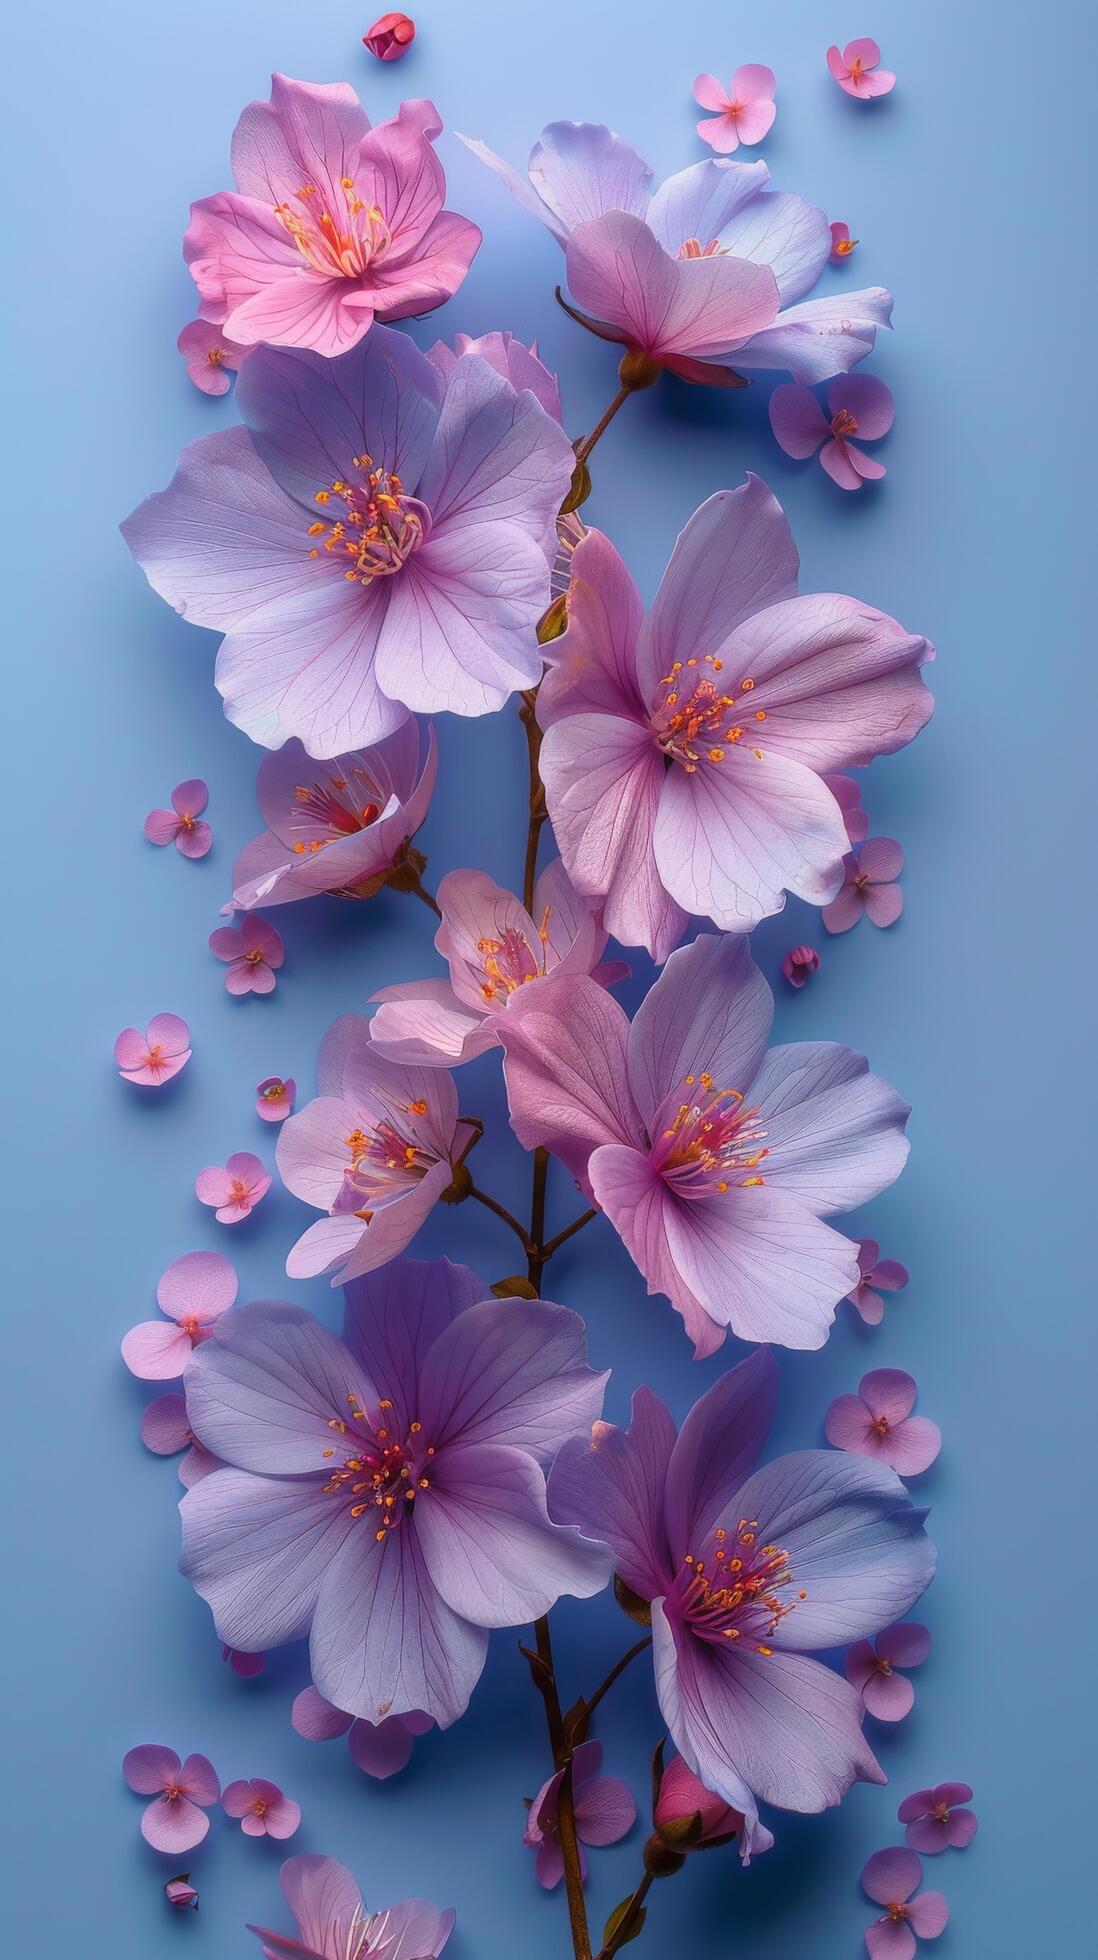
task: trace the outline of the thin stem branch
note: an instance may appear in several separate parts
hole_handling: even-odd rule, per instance
[[[529,914],[533,912],[538,850],[541,831],[548,817],[539,766],[541,734],[536,717],[536,688],[523,693],[520,714],[527,737],[529,781],[529,816],[523,880],[523,902]]]
[[[577,463],[586,461],[603,434],[633,390],[623,386],[619,391],[589,435],[578,446],[575,451]]]
[[[568,1226],[558,1233],[542,1247],[543,1255],[546,1262],[563,1245],[590,1222],[599,1215],[599,1209],[592,1207],[572,1221]]]
[[[583,1734],[576,1737],[576,1741],[584,1740],[591,1717],[598,1705],[635,1658],[652,1646],[652,1636],[648,1635],[637,1642],[624,1654],[610,1671],[591,1698],[585,1701],[582,1725]]]
[[[557,1802],[557,1813],[572,1941],[575,1960],[593,1960],[588,1926],[574,1804],[571,1749],[566,1738],[554,1668],[552,1644],[548,1615],[534,1623],[537,1652],[541,1665],[537,1678],[545,1706],[548,1729],[556,1771],[563,1772]]]
[[[539,1294],[544,1266],[547,1256],[544,1245],[545,1218],[549,1152],[540,1146],[533,1154],[533,1174],[530,1230],[527,1236],[528,1278]]]
[[[407,889],[424,903],[434,914],[440,921],[442,917],[441,909],[435,897],[423,886],[420,881],[413,885],[409,885]]]
[[[523,1226],[502,1204],[471,1182],[467,1195],[478,1201],[504,1222],[518,1237],[529,1260],[533,1259],[536,1250]]]
[[[633,1893],[619,1923],[617,1930],[601,1949],[595,1960],[610,1960],[628,1940],[630,1926],[637,1910],[643,1903],[653,1881],[653,1874],[646,1872]]]

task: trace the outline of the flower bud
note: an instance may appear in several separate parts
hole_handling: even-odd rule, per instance
[[[707,1790],[681,1757],[674,1757],[662,1773],[653,1817],[657,1838],[671,1850],[681,1852],[726,1842],[742,1829],[744,1818],[721,1798]]]
[[[792,948],[782,959],[781,970],[787,981],[795,988],[799,989],[804,986],[808,978],[819,970],[821,961],[818,953],[811,947],[806,944]]]
[[[619,380],[623,388],[634,391],[646,388],[654,384],[659,378],[661,371],[660,363],[638,348],[629,348],[623,356],[619,366]]]
[[[388,12],[379,17],[363,37],[364,44],[375,57],[383,61],[391,61],[400,58],[408,49],[415,37],[416,31],[414,22],[405,14],[398,12]]]
[[[163,1888],[169,1904],[176,1910],[184,1910],[191,1907],[197,1909],[199,1896],[198,1891],[189,1883],[189,1873],[181,1873],[166,1881]]]

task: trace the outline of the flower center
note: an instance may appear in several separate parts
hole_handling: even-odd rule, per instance
[[[246,1182],[239,1178],[232,1178],[231,1183],[231,1197],[233,1202],[239,1204],[245,1204],[249,1197],[249,1191]]]
[[[808,1595],[802,1590],[784,1604],[780,1592],[794,1582],[788,1552],[775,1544],[758,1544],[758,1520],[740,1518],[733,1532],[721,1526],[714,1531],[712,1547],[703,1559],[687,1553],[675,1582],[675,1600],[696,1635],[711,1642],[744,1640],[759,1654],[769,1656],[772,1650],[766,1643],[786,1616]]]
[[[711,238],[704,246],[699,238],[693,236],[684,240],[679,249],[678,256],[679,260],[705,258],[718,255],[727,255],[727,248],[722,247],[717,238]],[[740,112],[742,105],[733,105],[729,113],[734,116]]]
[[[188,832],[193,831],[196,825],[196,819],[192,814],[184,813],[179,816],[179,823],[181,828]]]
[[[358,197],[353,177],[343,177],[340,182],[342,197],[335,212],[328,209],[316,184],[304,183],[288,200],[273,206],[275,215],[309,267],[332,278],[359,279],[376,259],[383,258],[391,243],[391,234],[379,207]]]
[[[263,953],[262,949],[258,947],[254,947],[246,952],[244,956],[246,962],[256,967],[263,962]]]
[[[286,1092],[285,1084],[277,1081],[262,1091],[263,1099],[272,1102],[276,1102],[285,1098]]]
[[[948,1822],[950,1818],[950,1811],[949,1807],[946,1803],[942,1802],[932,1807],[929,1814],[935,1820],[942,1823]]]
[[[175,1802],[181,1799],[184,1793],[181,1786],[174,1784],[165,1788],[164,1795],[169,1802]]]
[[[256,1797],[253,1802],[252,1807],[252,1812],[259,1819],[264,1818],[270,1807],[269,1800],[264,1797]]]
[[[887,1908],[888,1916],[894,1922],[899,1922],[909,1917],[909,1910],[907,1904],[900,1902],[891,1902]]]
[[[672,663],[668,673],[660,678],[650,710],[652,732],[668,767],[677,761],[687,773],[696,773],[700,762],[722,763],[728,748],[744,738],[748,718],[760,723],[766,719],[766,710],[755,709],[746,717],[736,691],[720,692],[712,676],[723,672],[723,662],[715,655],[708,654]],[[738,696],[751,693],[756,681],[748,676],[738,684]],[[755,748],[754,753],[760,760],[763,752]]]
[[[848,256],[856,247],[858,240],[851,238],[846,238],[841,240],[837,241],[835,248],[836,253],[840,256]]]
[[[535,955],[525,935],[514,928],[509,928],[502,938],[482,938],[476,943],[485,975],[481,990],[486,1002],[492,1002],[499,995],[509,996],[529,981],[545,977],[548,951],[548,928],[552,908],[546,906],[538,933],[540,952]]]
[[[323,834],[294,841],[293,850],[298,855],[319,850],[337,839],[365,830],[376,821],[386,799],[382,790],[359,761],[355,760],[345,775],[318,776],[310,783],[295,786],[294,826],[310,830],[315,826]]]
[[[327,1426],[346,1441],[322,1451],[322,1457],[331,1461],[323,1491],[342,1500],[350,1499],[347,1512],[354,1521],[369,1517],[374,1527],[376,1540],[380,1543],[410,1509],[418,1493],[431,1487],[425,1467],[436,1451],[422,1442],[422,1425],[415,1419],[401,1437],[392,1426],[392,1400],[379,1400],[376,1418],[370,1418],[354,1394],[347,1393],[348,1417],[331,1417]],[[342,1462],[334,1461],[345,1451]]]
[[[198,1341],[200,1324],[196,1316],[192,1315],[182,1319],[179,1323],[181,1329],[194,1344]]]
[[[889,1434],[890,1426],[886,1417],[882,1415],[872,1421],[870,1425],[871,1430],[882,1440]]]
[[[683,1078],[690,1100],[676,1102],[673,1091],[656,1114],[650,1161],[681,1197],[698,1199],[725,1193],[731,1188],[759,1187],[766,1180],[756,1170],[769,1151],[762,1141],[767,1133],[754,1122],[759,1110],[745,1107],[744,1098],[739,1090],[717,1088],[711,1074],[704,1072]]]
[[[846,409],[841,409],[832,417],[831,428],[833,436],[842,439],[854,436],[858,429],[857,419]]]
[[[225,350],[219,345],[214,345],[207,350],[206,358],[209,365],[217,367],[223,363]]]
[[[354,467],[364,473],[364,480],[353,484],[340,479],[316,493],[315,500],[322,508],[330,505],[334,496],[343,505],[343,515],[330,524],[319,520],[309,527],[309,536],[320,541],[308,553],[314,558],[323,552],[354,561],[344,567],[344,577],[368,586],[376,579],[397,573],[424,541],[430,530],[430,514],[425,504],[405,492],[398,474],[374,466],[368,453],[354,459]]]
[[[366,1216],[383,1200],[418,1182],[439,1160],[435,1154],[407,1136],[391,1121],[383,1120],[372,1129],[357,1127],[345,1140],[351,1159],[344,1169],[344,1184],[334,1208],[337,1213],[350,1211]],[[407,1105],[407,1114],[421,1116],[428,1113],[426,1100]]]

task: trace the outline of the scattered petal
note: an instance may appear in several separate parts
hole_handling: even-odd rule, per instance
[[[285,1079],[271,1075],[257,1085],[256,1111],[265,1122],[279,1123],[292,1113],[296,1094],[296,1081],[292,1078]]]
[[[246,1218],[269,1190],[272,1180],[261,1161],[251,1153],[234,1153],[224,1166],[209,1166],[200,1171],[195,1181],[195,1193],[202,1203],[214,1209],[217,1220],[225,1224],[236,1224]]]
[[[828,262],[837,264],[842,263],[849,257],[859,243],[858,239],[851,237],[848,226],[844,221],[831,222],[830,229],[832,244]]]
[[[697,124],[697,133],[719,155],[728,155],[741,145],[754,146],[760,143],[769,131],[775,119],[774,93],[777,81],[772,70],[760,64],[748,64],[736,70],[727,90],[711,75],[700,75],[694,83],[694,96],[699,105],[716,113]]]
[[[835,45],[828,49],[826,58],[829,71],[840,87],[849,95],[865,100],[885,95],[893,89],[896,78],[894,73],[879,68],[880,50],[876,42],[867,36],[849,42],[841,52]]]
[[[781,970],[787,981],[795,988],[799,989],[803,987],[808,979],[819,970],[821,962],[818,953],[810,946],[803,944],[791,949],[782,959]]]
[[[363,42],[369,51],[382,61],[391,61],[402,57],[407,51],[415,37],[416,29],[414,22],[406,14],[399,12],[388,12],[379,17],[363,37]]]
[[[877,1369],[862,1377],[857,1395],[842,1395],[831,1403],[824,1422],[827,1440],[837,1449],[878,1459],[905,1477],[917,1475],[929,1468],[941,1450],[941,1432],[928,1418],[911,1414],[918,1388],[913,1377],[901,1370]]]
[[[126,1028],[117,1038],[114,1045],[114,1055],[121,1077],[142,1086],[162,1087],[181,1071],[191,1057],[189,1028],[181,1018],[170,1014],[157,1014],[149,1023],[143,1035],[135,1028]]]
[[[229,374],[238,369],[248,349],[238,345],[226,337],[222,328],[201,318],[188,323],[179,334],[176,345],[180,354],[185,358],[189,379],[204,393],[211,396],[223,395],[229,390]]]

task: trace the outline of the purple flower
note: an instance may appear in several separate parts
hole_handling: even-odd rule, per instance
[[[283,1182],[292,1193],[329,1216],[311,1225],[290,1251],[285,1269],[294,1279],[332,1272],[334,1286],[380,1267],[405,1249],[435,1204],[453,1185],[461,1160],[478,1131],[458,1117],[458,1097],[453,1077],[442,1068],[414,1069],[384,1059],[370,1041],[368,1020],[347,1014],[335,1022],[322,1040],[317,1073],[319,1095],[280,1128],[275,1156]]]
[[[586,1878],[588,1869],[584,1846],[608,1846],[622,1839],[632,1827],[636,1818],[636,1805],[628,1786],[619,1778],[599,1775],[602,1759],[602,1744],[596,1740],[580,1743],[572,1758],[572,1789],[581,1874]],[[555,1888],[565,1873],[559,1833],[558,1802],[564,1771],[560,1771],[544,1783],[530,1806],[523,1843],[536,1851],[536,1873],[539,1883],[547,1889]]]
[[[565,634],[545,647],[549,670],[538,694],[542,774],[557,843],[576,890],[605,899],[605,924],[621,943],[645,945],[658,961],[679,941],[691,913],[740,933],[783,908],[786,890],[817,905],[835,899],[842,883],[848,838],[844,815],[824,776],[904,747],[927,722],[934,703],[918,672],[934,649],[864,602],[837,594],[796,595],[798,560],[789,527],[777,500],[757,477],[735,490],[714,495],[696,511],[681,534],[648,615],[625,565],[607,538],[590,530],[574,551]]]
[[[680,171],[652,193],[650,168],[623,140],[602,125],[556,122],[544,130],[530,157],[529,181],[480,142],[461,138],[504,182],[521,205],[545,225],[566,251],[568,285],[578,305],[595,318],[586,322],[605,338],[624,343],[690,381],[729,385],[724,356],[733,355],[737,369],[786,370],[805,383],[823,380],[850,368],[873,349],[877,328],[890,326],[892,295],[878,287],[806,301],[829,259],[833,240],[826,215],[794,194],[771,192],[766,164],[707,160]]]
[[[443,128],[433,102],[403,102],[395,118],[374,128],[347,84],[316,85],[275,74],[269,102],[251,102],[239,119],[232,141],[232,166],[237,188],[193,203],[183,251],[199,293],[201,313],[243,346],[264,342],[311,349],[335,357],[358,342],[376,318],[392,320],[429,311],[450,297],[461,283],[482,239],[473,222],[443,208],[446,181],[432,144]]]
[[[865,914],[875,926],[886,927],[895,923],[903,911],[903,892],[894,881],[902,871],[904,862],[902,848],[895,839],[871,838],[862,843],[856,854],[848,854],[843,861],[844,882],[837,895],[822,909],[822,921],[827,931],[836,934],[849,930]]]
[[[543,870],[535,886],[532,917],[516,897],[494,884],[483,872],[460,870],[445,875],[437,892],[443,919],[435,935],[435,946],[448,962],[451,979],[403,983],[380,990],[371,997],[382,1004],[370,1024],[371,1040],[380,1053],[394,1060],[425,1067],[459,1065],[498,1043],[497,1024],[520,988],[570,973],[593,973],[603,986],[625,976],[629,969],[618,963],[598,965],[607,939],[594,901],[577,897],[559,858]]]
[[[813,948],[807,945],[800,945],[791,949],[783,958],[781,964],[781,972],[790,985],[799,990],[820,969],[820,957]]]
[[[182,1376],[194,1347],[211,1335],[217,1319],[235,1302],[238,1285],[237,1275],[230,1261],[219,1253],[194,1251],[172,1261],[157,1284],[157,1303],[166,1320],[139,1323],[123,1338],[121,1353],[130,1373],[143,1380],[170,1380]]]
[[[334,757],[381,742],[415,711],[478,715],[499,707],[514,689],[536,685],[543,665],[534,627],[549,602],[556,514],[571,480],[575,456],[566,436],[530,392],[520,392],[478,355],[463,355],[445,377],[404,333],[381,328],[333,362],[308,352],[263,348],[250,355],[237,383],[237,403],[247,427],[222,430],[190,444],[168,489],[146,501],[122,526],[126,540],[156,590],[194,623],[223,631],[215,678],[230,719],[269,749],[297,736],[313,756]]]
[[[133,1028],[123,1029],[114,1043],[114,1058],[120,1074],[124,1079],[142,1086],[162,1087],[177,1075],[191,1058],[189,1027],[183,1019],[170,1013],[160,1013],[153,1017],[143,1033]]]
[[[848,838],[851,844],[859,843],[868,835],[869,817],[861,805],[860,785],[854,778],[841,774],[835,775],[827,774],[823,779],[839,806],[842,813]]]
[[[311,1685],[298,1694],[292,1706],[291,1719],[295,1731],[307,1740],[323,1741],[346,1735],[351,1758],[358,1768],[376,1780],[385,1780],[406,1767],[411,1758],[415,1737],[429,1731],[434,1725],[432,1718],[419,1711],[384,1718],[378,1722],[353,1717],[329,1702]]]
[[[139,1434],[143,1443],[152,1453],[164,1456],[185,1452],[178,1469],[180,1481],[187,1489],[220,1466],[219,1461],[197,1443],[187,1417],[185,1398],[180,1393],[172,1392],[157,1397],[148,1404],[141,1417]]]
[[[256,1090],[256,1112],[265,1122],[282,1122],[292,1111],[296,1094],[296,1081],[292,1078],[283,1079],[273,1075],[260,1082]]]
[[[210,1827],[206,1811],[217,1803],[221,1788],[213,1765],[202,1755],[191,1755],[181,1764],[178,1754],[162,1745],[146,1744],[130,1749],[122,1761],[123,1776],[131,1789],[140,1794],[156,1796],[142,1813],[141,1831],[147,1842],[156,1850],[176,1854],[190,1850],[204,1839]]]
[[[978,1821],[974,1812],[965,1807],[973,1796],[972,1788],[964,1782],[949,1782],[915,1792],[901,1802],[897,1815],[900,1822],[906,1824],[906,1842],[912,1849],[925,1854],[936,1854],[948,1848],[965,1848],[976,1834]]]
[[[874,375],[860,374],[835,379],[828,390],[828,417],[808,389],[796,383],[784,384],[774,391],[769,406],[771,427],[781,449],[800,461],[820,451],[820,465],[839,487],[847,491],[859,490],[865,480],[880,480],[886,473],[884,465],[865,455],[852,439],[856,435],[863,441],[875,441],[887,433],[894,420],[894,399],[886,384]]]
[[[243,847],[233,869],[233,907],[246,912],[261,904],[281,904],[327,892],[348,897],[366,897],[376,891],[426,817],[437,775],[437,745],[431,728],[425,758],[421,761],[419,728],[411,718],[376,746],[315,762],[296,739],[263,759],[257,775],[256,798],[268,829]]]
[[[898,1669],[916,1666],[926,1659],[931,1647],[930,1630],[918,1623],[903,1623],[882,1629],[874,1641],[859,1641],[848,1649],[844,1661],[845,1678],[859,1691],[868,1712],[882,1722],[897,1722],[906,1717],[914,1704],[915,1692],[911,1682]]]
[[[301,1812],[298,1804],[285,1796],[278,1785],[262,1778],[235,1781],[226,1786],[221,1795],[222,1807],[229,1817],[240,1821],[242,1833],[254,1837],[269,1836],[277,1840],[285,1840],[295,1834],[301,1822]]]
[[[620,1006],[591,978],[569,977],[517,994],[499,1024],[513,1129],[526,1147],[544,1144],[558,1156],[611,1220],[653,1293],[667,1294],[701,1356],[719,1348],[729,1328],[741,1338],[814,1349],[825,1341],[836,1305],[857,1281],[856,1246],[822,1221],[867,1201],[897,1178],[905,1160],[908,1105],[853,1052],[838,1044],[813,1042],[766,1049],[773,999],[743,939],[703,935],[671,956],[631,1024]]]
[[[406,1901],[372,1915],[367,1909],[351,1872],[327,1855],[311,1854],[294,1856],[281,1865],[280,1883],[300,1935],[297,1941],[253,1924],[248,1927],[261,1940],[267,1960],[437,1960],[448,1940],[456,1919],[452,1909],[442,1911],[422,1899]]]
[[[905,1478],[922,1473],[935,1461],[941,1449],[941,1431],[929,1418],[910,1414],[918,1394],[915,1379],[904,1371],[885,1368],[871,1371],[861,1378],[857,1394],[841,1395],[830,1403],[825,1420],[825,1435],[834,1448],[880,1459]]]
[[[208,946],[218,959],[229,964],[225,979],[226,990],[235,997],[250,993],[265,995],[275,990],[277,970],[284,962],[284,944],[281,936],[271,924],[254,913],[246,916],[241,927],[219,927],[209,937]]]
[[[573,1312],[541,1301],[497,1301],[467,1268],[406,1261],[350,1288],[342,1342],[296,1305],[262,1302],[234,1309],[192,1361],[187,1382],[188,1411],[197,1436],[227,1464],[184,1497],[182,1569],[211,1607],[219,1637],[234,1646],[265,1650],[310,1635],[312,1679],[325,1701],[371,1722],[416,1712],[448,1727],[463,1712],[484,1664],[488,1628],[521,1625],[544,1613],[562,1593],[587,1598],[607,1582],[605,1553],[573,1530],[550,1522],[545,1502],[545,1467],[565,1438],[588,1429],[601,1408],[605,1378],[587,1367],[582,1323]]]
[[[200,391],[211,396],[221,396],[227,393],[230,385],[230,373],[238,369],[248,350],[227,339],[220,327],[200,317],[186,324],[177,338],[177,350],[185,358],[189,378]]]
[[[858,1241],[858,1258],[859,1274],[858,1283],[847,1297],[854,1306],[863,1322],[869,1325],[878,1325],[883,1320],[885,1303],[881,1297],[882,1292],[893,1293],[903,1289],[909,1282],[909,1272],[899,1261],[879,1258],[879,1242],[869,1239]]]
[[[160,847],[173,843],[181,854],[192,859],[201,859],[209,852],[213,839],[211,827],[199,818],[208,801],[208,786],[198,778],[179,783],[171,792],[171,809],[153,809],[145,819],[144,834],[149,841]]]
[[[930,1581],[935,1553],[896,1475],[881,1466],[812,1449],[789,1455],[749,1474],[769,1429],[777,1394],[777,1368],[766,1350],[758,1350],[719,1379],[692,1409],[679,1433],[663,1403],[647,1387],[636,1391],[628,1430],[598,1422],[589,1441],[577,1438],[564,1445],[550,1474],[550,1513],[609,1543],[621,1582],[641,1601],[650,1603],[656,1688],[663,1717],[681,1757],[704,1785],[743,1815],[746,1849],[757,1829],[757,1798],[786,1809],[814,1812],[838,1802],[854,1780],[885,1780],[861,1733],[861,1698],[845,1680],[806,1655],[872,1631],[906,1609]]]
[[[923,1870],[919,1858],[910,1850],[893,1848],[874,1853],[866,1863],[861,1876],[862,1888],[870,1899],[886,1908],[886,1912],[865,1931],[865,1943],[872,1960],[914,1960],[917,1938],[930,1939],[939,1937],[948,1922],[949,1912],[945,1898],[938,1892],[918,1892]]]
[[[225,1166],[207,1166],[199,1172],[195,1182],[195,1193],[202,1203],[214,1209],[216,1219],[223,1224],[232,1225],[242,1222],[268,1192],[272,1181],[261,1160],[252,1153],[241,1152],[230,1155]]]
[[[723,1844],[733,1837],[738,1839],[743,1863],[749,1863],[751,1856],[773,1848],[773,1835],[759,1821],[745,1834],[745,1820],[742,1814],[705,1787],[681,1756],[675,1756],[662,1772],[653,1818],[656,1833],[667,1846],[682,1854]]]

